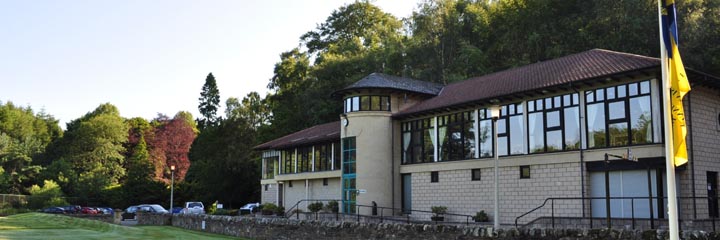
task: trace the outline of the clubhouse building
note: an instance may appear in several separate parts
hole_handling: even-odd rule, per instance
[[[600,49],[595,49],[559,58],[510,69],[445,85],[376,73],[371,74],[332,94],[345,105],[338,121],[314,126],[259,145],[254,148],[262,153],[262,203],[272,203],[289,208],[304,199],[339,199],[341,212],[371,215],[371,209],[355,207],[361,205],[395,208],[415,219],[428,219],[429,213],[412,212],[416,210],[430,211],[432,206],[446,206],[448,213],[473,215],[484,210],[493,219],[495,155],[497,151],[499,170],[499,212],[501,224],[527,223],[543,217],[603,218],[607,216],[606,188],[610,195],[611,218],[665,219],[667,198],[663,121],[660,59]],[[680,219],[706,219],[718,216],[718,173],[720,169],[720,79],[691,69],[686,70],[693,89],[684,97],[689,162],[675,169]],[[490,109],[493,105],[501,107],[494,131]],[[554,207],[547,206],[516,219],[541,205],[550,198]]]

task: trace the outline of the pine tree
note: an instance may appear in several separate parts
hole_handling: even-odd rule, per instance
[[[217,116],[217,112],[219,108],[220,98],[219,90],[218,89],[215,78],[212,73],[209,73],[202,88],[201,95],[199,99],[200,103],[198,107],[201,114],[202,118],[198,120],[201,129],[202,128],[215,125],[219,121],[219,117]]]

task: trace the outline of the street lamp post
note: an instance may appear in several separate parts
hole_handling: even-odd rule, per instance
[[[171,174],[171,188],[170,205],[170,213],[172,213],[173,205],[174,187],[174,176],[175,166],[173,165],[170,166]]]
[[[493,125],[493,142],[494,146],[493,148],[494,154],[493,152],[494,160],[494,211],[493,215],[494,221],[494,229],[497,231],[499,228],[500,223],[499,222],[499,187],[498,164],[499,160],[498,153],[498,146],[497,123],[498,118],[499,120],[500,110],[500,106],[495,105],[490,107],[491,114]]]

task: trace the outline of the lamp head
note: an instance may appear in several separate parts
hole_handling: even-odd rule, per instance
[[[500,106],[498,105],[494,105],[490,107],[490,109],[491,117],[496,120],[500,117]]]

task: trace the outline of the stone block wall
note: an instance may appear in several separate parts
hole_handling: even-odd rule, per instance
[[[417,224],[376,223],[365,223],[330,221],[310,221],[280,218],[265,218],[226,216],[198,215],[176,215],[172,217],[168,214],[142,214],[137,217],[140,225],[172,225],[176,227],[192,230],[253,239],[361,239],[482,239],[512,240],[529,239],[545,240],[560,239],[593,240],[598,239],[625,239],[629,240],[654,239],[667,239],[667,232],[663,230],[650,230],[646,231],[615,229],[610,230],[602,229],[577,230],[573,229],[501,229],[497,232],[493,232],[491,228],[479,226],[456,226]],[[685,231],[681,233],[681,239],[719,239],[717,234],[700,231]]]
[[[695,189],[695,196],[702,197],[707,197],[707,171],[720,172],[720,123],[718,118],[720,113],[720,98],[717,90],[713,90],[705,87],[695,86],[691,91],[684,99],[684,104],[686,115],[686,123],[690,131],[687,138],[689,157],[693,164],[694,169],[689,167],[684,171],[679,171],[677,180],[680,192],[680,196],[686,197],[693,196],[692,190],[693,190],[692,174],[694,171],[695,179],[694,185]],[[708,203],[708,199],[696,198],[694,204],[692,199],[681,199],[679,202],[679,213],[681,217],[687,219],[694,218],[696,213],[698,219],[709,218]]]
[[[278,184],[261,184],[261,202],[262,204],[267,203],[272,203],[276,205],[279,205],[277,197],[279,188],[278,190]],[[266,186],[264,186],[267,185],[267,189]]]
[[[504,167],[499,168],[499,191],[501,224],[513,224],[516,217],[533,209],[543,203],[545,199],[553,197],[580,197],[581,186],[580,181],[579,163],[561,163],[551,164],[531,165],[531,177],[527,179],[520,179],[520,171],[518,166]],[[431,206],[447,206],[449,213],[472,215],[481,210],[485,211],[491,219],[494,207],[494,197],[493,168],[481,168],[481,180],[477,181],[471,180],[471,169],[444,171],[439,171],[439,181],[435,183],[430,182],[430,172],[412,173],[412,209],[430,211]],[[555,208],[555,216],[568,217],[582,217],[582,202],[578,200],[569,200],[555,203],[564,206]],[[550,215],[550,207],[546,207],[522,219],[522,223],[529,221],[538,217]],[[446,221],[465,222],[465,217],[446,216]],[[414,218],[429,220],[430,213],[423,214],[412,214]]]

